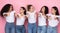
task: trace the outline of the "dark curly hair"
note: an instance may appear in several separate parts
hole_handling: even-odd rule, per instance
[[[11,6],[13,5],[9,4],[6,4],[2,9],[0,13],[2,14],[0,14],[3,18],[3,13],[6,12],[8,12],[10,8],[10,6]],[[12,10],[13,10],[13,8],[12,6]]]

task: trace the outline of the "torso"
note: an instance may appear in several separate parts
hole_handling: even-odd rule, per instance
[[[29,23],[36,23],[36,19],[35,14],[37,12],[33,11],[35,12],[30,13],[32,12],[28,12],[29,15],[28,20]]]
[[[18,14],[22,17],[20,18],[17,17],[16,25],[24,25],[25,19],[25,15],[21,16],[20,14]]]
[[[6,18],[6,22],[11,23],[15,22],[14,21],[14,15],[15,11],[11,11],[8,16],[4,17]]]

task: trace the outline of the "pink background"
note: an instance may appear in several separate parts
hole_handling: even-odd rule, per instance
[[[52,6],[57,6],[59,10],[60,13],[60,0],[0,0],[0,11],[4,5],[8,3],[13,5],[14,6],[14,10],[18,12],[21,6],[24,6],[25,7],[29,4],[31,4],[35,6],[37,12],[38,11],[39,11],[41,7],[45,5],[48,6],[49,10],[50,13],[50,11]],[[0,18],[0,33],[6,33],[4,32],[5,24],[6,22],[4,21],[6,20],[1,17]],[[58,28],[56,29],[58,29],[58,33],[60,33],[60,25],[59,27],[60,23],[59,22]]]

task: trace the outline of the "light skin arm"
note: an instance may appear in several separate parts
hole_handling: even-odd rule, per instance
[[[38,13],[39,18],[40,17],[42,13]]]
[[[14,13],[14,16],[17,17],[17,15],[18,14]]]
[[[37,13],[35,13],[35,18],[37,18]]]
[[[27,15],[25,15],[28,19],[29,15],[28,12]]]
[[[46,14],[47,18],[47,19],[51,20],[52,19],[50,14]]]
[[[9,13],[4,13],[3,16],[5,17],[9,16]]]

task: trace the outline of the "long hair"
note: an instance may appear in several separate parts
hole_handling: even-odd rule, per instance
[[[40,11],[41,12],[42,12],[42,8],[45,7],[45,12],[43,13],[48,14],[48,7],[47,6],[43,6]]]
[[[58,9],[55,5],[54,7],[52,7],[55,11],[56,9],[56,15],[59,15]]]
[[[7,4],[2,8],[1,12],[0,12],[2,17],[3,17],[3,13],[8,12],[10,8],[10,6],[12,6],[12,10],[13,10],[13,6],[11,4]]]
[[[26,15],[26,11],[25,7],[21,7],[24,11],[24,15]]]

